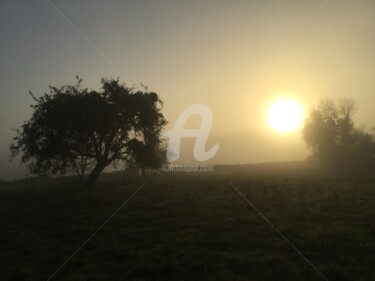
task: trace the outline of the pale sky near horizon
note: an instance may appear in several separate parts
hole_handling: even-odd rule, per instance
[[[194,103],[206,103],[213,112],[213,127],[207,147],[219,142],[220,152],[208,163],[227,164],[304,160],[308,153],[299,131],[287,134],[278,134],[266,126],[266,109],[273,100],[286,94],[298,100],[306,111],[323,98],[351,97],[356,100],[359,110],[355,118],[357,125],[367,130],[375,126],[375,115],[373,109],[375,102],[375,0],[257,1],[90,1],[39,1],[9,1],[0,1],[0,105],[0,181],[23,176],[25,171],[17,161],[8,163],[9,147],[14,135],[11,129],[20,127],[31,115],[29,90],[38,96],[48,91],[48,85],[58,86],[73,83],[78,74],[87,88],[98,89],[101,77],[117,77],[130,85],[144,83],[164,100],[164,113],[171,127],[184,109]],[[184,149],[185,161],[192,161],[191,140],[186,140]]]

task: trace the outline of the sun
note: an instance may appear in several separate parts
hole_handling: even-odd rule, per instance
[[[268,123],[270,127],[274,130],[278,132],[284,133],[291,132],[295,131],[301,127],[303,120],[303,111],[301,105],[295,100],[286,98],[284,99],[279,99],[273,102],[270,106],[268,110]]]

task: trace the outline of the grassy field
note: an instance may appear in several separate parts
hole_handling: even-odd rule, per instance
[[[137,189],[143,182],[147,183],[51,280],[187,280],[273,281],[291,280],[370,281],[375,279],[375,172],[330,172],[311,169],[296,165],[269,165],[217,167],[214,173],[190,174],[160,174],[145,178],[124,176],[123,172],[103,175],[95,188],[88,190],[69,179],[36,179],[0,184],[0,280],[47,280]],[[306,257],[307,261],[279,234],[281,233]],[[229,183],[233,184],[248,201],[243,198]],[[269,223],[270,221],[280,232],[276,231]]]

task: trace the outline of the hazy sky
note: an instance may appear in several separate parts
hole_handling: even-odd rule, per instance
[[[50,5],[47,1],[32,1],[2,0],[0,4],[0,95],[1,108],[0,123],[0,179],[10,179],[24,174],[24,170],[18,167],[18,162],[8,163],[9,147],[14,133],[10,129],[19,127],[31,114],[29,90],[38,95],[48,91],[48,85],[59,86],[73,82],[76,74],[83,78],[85,87],[97,89],[101,77],[118,77],[129,85],[143,83],[151,90],[156,91],[164,101],[164,113],[171,127],[180,113],[188,106],[194,103],[205,103],[212,109],[214,123],[208,146],[217,142],[220,146],[219,152],[210,163],[247,163],[288,160],[303,160],[308,154],[299,132],[281,135],[271,131],[266,125],[266,110],[271,101],[286,92],[300,102],[307,111],[323,97],[353,97],[357,102],[360,109],[356,117],[357,124],[369,130],[375,125],[375,13],[375,0],[285,1],[268,0],[256,1],[79,1],[52,0]],[[189,140],[184,142],[185,161],[190,161],[193,142]]]

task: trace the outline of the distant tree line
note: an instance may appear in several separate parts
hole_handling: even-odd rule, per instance
[[[360,168],[375,167],[375,139],[373,135],[358,128],[354,125],[353,117],[357,110],[357,106],[353,99],[342,99],[336,100],[326,99],[321,101],[319,105],[312,110],[305,123],[303,130],[303,138],[312,154],[307,160],[311,163],[332,168]]]
[[[102,78],[100,91],[92,91],[81,87],[82,80],[77,76],[77,83],[59,88],[50,87],[50,93],[37,98],[34,94],[30,93],[36,103],[31,106],[34,110],[30,119],[22,125],[21,129],[16,130],[17,134],[10,148],[12,160],[21,152],[21,162],[27,165],[29,173],[38,175],[61,174],[75,172],[83,179],[86,172],[90,172],[87,179],[87,186],[93,186],[97,178],[107,165],[116,165],[121,162],[128,166],[137,165],[144,174],[147,168],[159,168],[166,159],[166,154],[161,137],[161,131],[167,122],[161,112],[162,102],[155,92],[143,91],[128,87],[117,80]]]

